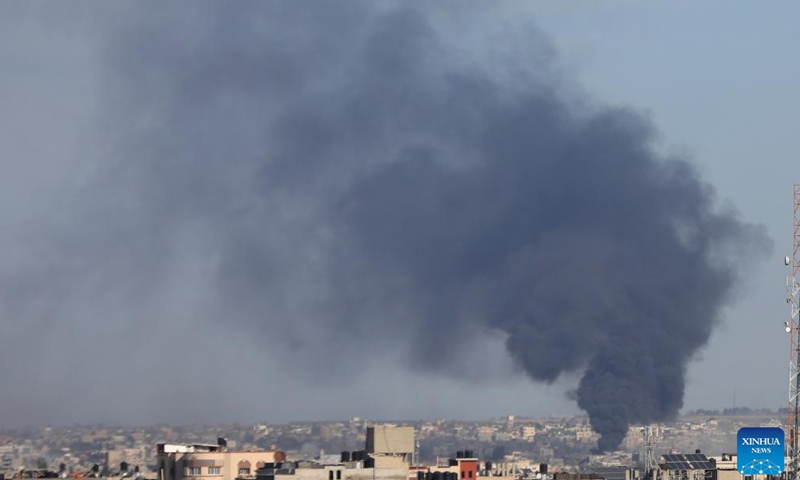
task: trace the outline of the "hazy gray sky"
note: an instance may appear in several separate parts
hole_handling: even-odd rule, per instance
[[[431,300],[403,302],[407,278],[376,260],[356,261],[338,242],[376,230],[367,220],[373,212],[359,207],[343,221],[349,233],[320,213],[356,178],[374,180],[357,162],[329,163],[330,158],[381,157],[382,148],[409,141],[426,146],[425,129],[454,138],[463,133],[444,128],[436,97],[428,108],[405,110],[397,92],[398,124],[389,127],[370,116],[372,97],[365,104],[327,101],[331,91],[347,96],[353,88],[369,89],[373,76],[351,76],[362,67],[385,74],[384,84],[393,87],[393,68],[437,69],[415,57],[414,44],[395,52],[390,39],[409,31],[425,40],[428,28],[445,39],[443,53],[459,72],[489,71],[459,85],[466,91],[485,92],[484,79],[505,86],[498,103],[534,88],[581,104],[574,109],[630,108],[650,119],[657,131],[657,150],[689,160],[746,221],[763,224],[776,247],[767,261],[740,261],[744,280],[725,309],[708,345],[688,367],[685,408],[731,406],[735,388],[737,405],[779,407],[787,399],[788,339],[780,325],[787,316],[782,258],[790,245],[794,145],[800,69],[796,61],[800,39],[792,21],[800,7],[789,1],[756,6],[742,2],[606,2],[529,2],[502,2],[490,12],[475,4],[466,12],[447,6],[423,13],[424,25],[406,17],[376,24],[368,65],[348,64],[355,37],[341,31],[363,18],[358,5],[281,11],[274,3],[259,24],[245,21],[259,4],[239,4],[229,23],[215,21],[215,8],[106,6],[86,2],[83,9],[39,4],[4,4],[0,9],[0,365],[0,424],[201,422],[362,417],[398,418],[560,414],[579,411],[564,393],[577,387],[580,372],[567,372],[551,386],[530,382],[505,351],[503,334],[467,317],[462,332],[433,332],[418,350],[405,348],[432,325],[415,319],[443,308]],[[325,127],[292,112],[318,112],[320,119],[334,118],[352,106],[354,121],[328,141]],[[416,368],[409,355],[438,357],[437,349],[455,348],[449,342],[469,347],[468,354],[444,354],[431,370]],[[449,137],[439,154],[448,162],[470,161],[470,149]],[[351,319],[353,297],[339,294],[331,317],[330,292],[355,291],[368,297]],[[440,87],[424,74],[412,82],[423,95]],[[479,123],[466,108],[458,128],[471,132]],[[241,187],[254,179],[270,194],[258,196]],[[653,259],[652,278],[666,277],[661,260]],[[453,232],[473,231],[469,222],[453,221]],[[241,23],[248,28],[220,33],[214,29]],[[305,35],[295,24],[319,27],[315,35]],[[367,188],[342,197],[361,200]],[[297,157],[321,159],[310,164],[290,161]],[[402,140],[381,136],[400,129]],[[251,159],[261,156],[273,159],[265,166]],[[272,67],[253,70],[256,58]],[[381,277],[381,282],[346,280]],[[315,318],[332,320],[321,329]],[[330,283],[332,270],[343,280]]]

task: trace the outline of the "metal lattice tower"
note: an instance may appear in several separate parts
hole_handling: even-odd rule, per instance
[[[785,264],[791,267],[791,275],[786,278],[787,302],[790,306],[790,318],[784,325],[787,332],[790,336],[789,383],[789,398],[787,410],[787,429],[786,454],[789,458],[789,464],[786,470],[788,480],[800,480],[799,472],[800,462],[800,449],[798,443],[798,433],[800,433],[800,294],[800,285],[797,279],[800,272],[800,184],[793,184],[793,233],[792,256],[785,258]]]
[[[652,425],[645,425],[642,429],[644,440],[643,444],[644,448],[644,478],[648,478],[655,480],[659,478],[660,468],[654,454],[653,429]]]

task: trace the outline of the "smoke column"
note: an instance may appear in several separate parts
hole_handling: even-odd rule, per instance
[[[509,356],[533,381],[552,383],[568,372],[582,374],[575,397],[600,436],[599,450],[616,449],[632,424],[670,419],[682,407],[687,363],[706,344],[738,280],[740,259],[762,254],[770,245],[761,228],[741,221],[733,210],[718,207],[714,191],[687,160],[658,153],[653,125],[632,110],[605,106],[581,94],[558,72],[552,48],[533,26],[513,33],[474,34],[485,11],[458,12],[467,26],[442,20],[457,13],[442,7],[421,11],[404,6],[379,9],[356,3],[240,3],[232,8],[210,2],[126,9],[102,27],[98,134],[108,146],[103,164],[64,206],[73,222],[50,224],[45,265],[3,282],[24,293],[28,282],[58,282],[44,297],[44,306],[66,308],[81,294],[68,277],[111,300],[107,308],[129,311],[122,320],[135,333],[152,312],[141,305],[165,305],[154,322],[167,322],[173,307],[200,322],[250,334],[291,355],[292,366],[312,378],[357,370],[364,356],[397,349],[409,369],[470,378],[471,348],[482,335],[502,335]],[[23,318],[28,313],[5,290],[0,301]],[[333,344],[340,353],[335,363],[323,352]]]

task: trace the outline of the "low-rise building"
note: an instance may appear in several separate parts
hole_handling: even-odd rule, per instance
[[[666,480],[713,480],[717,474],[717,468],[714,462],[698,451],[693,454],[667,454],[661,455],[658,462],[660,470],[660,478]]]
[[[157,462],[158,480],[233,480],[239,478],[255,478],[258,469],[269,463],[281,462],[285,460],[285,453],[274,450],[250,451],[229,451],[223,439],[216,445],[195,444],[191,445],[157,444]]]

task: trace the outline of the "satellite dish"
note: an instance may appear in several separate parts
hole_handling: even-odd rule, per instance
[[[789,256],[787,256],[784,258],[784,262],[786,266],[789,266],[791,262],[791,260]]]

